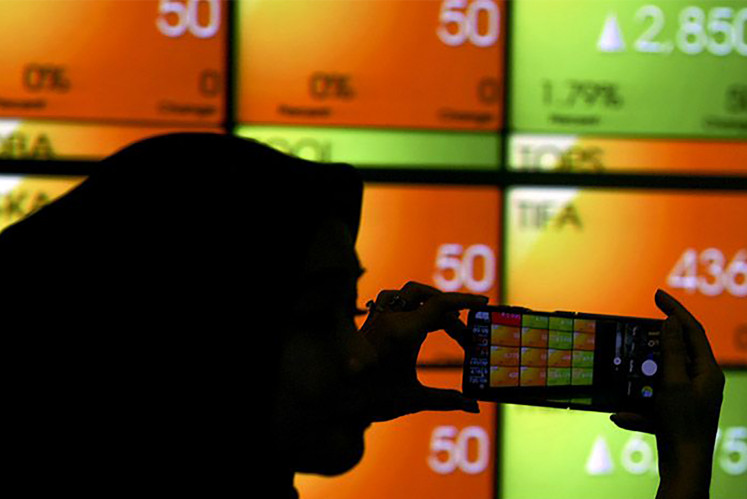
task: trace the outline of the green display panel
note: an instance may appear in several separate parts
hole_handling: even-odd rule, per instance
[[[517,0],[513,5],[511,21],[511,102],[510,125],[515,131],[683,136],[692,137],[747,137],[747,0]]]
[[[501,138],[496,132],[453,132],[389,130],[366,130],[346,128],[329,128],[274,126],[252,126],[238,126],[235,132],[241,136],[255,139],[290,154],[314,161],[335,162],[345,162],[364,167],[400,167],[424,169],[446,169],[485,170],[498,169],[501,153]]]
[[[619,429],[610,421],[607,414],[582,412],[511,405],[505,405],[503,415],[501,466],[499,474],[503,499],[649,499],[655,497],[659,479],[658,474],[656,445],[654,436]],[[747,489],[747,371],[726,372],[727,381],[714,457],[711,499],[736,499],[744,496]]]

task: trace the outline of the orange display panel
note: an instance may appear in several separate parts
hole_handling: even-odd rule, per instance
[[[82,177],[61,177],[0,175],[0,231],[17,222],[47,204],[62,196],[81,183],[86,178]]]
[[[495,415],[495,404],[480,403],[480,415],[461,412],[426,412],[406,416],[393,421],[375,424],[366,432],[364,457],[357,467],[341,476],[332,478],[297,474],[295,484],[300,496],[305,499],[317,499],[333,497],[364,499],[403,499],[424,498],[443,499],[460,498],[489,499],[494,497]],[[461,370],[419,370],[419,379],[428,386],[459,389],[461,385]]]
[[[39,160],[80,159],[97,160],[105,157],[132,143],[157,135],[186,131],[195,131],[221,133],[220,128],[196,128],[119,126],[95,124],[65,123],[47,121],[0,119],[0,159],[32,159]],[[64,168],[64,163],[59,163],[60,168]]]
[[[381,290],[399,289],[409,281],[415,281],[446,291],[454,291],[487,295],[494,304],[499,300],[499,266],[500,192],[493,187],[443,187],[386,185],[370,184],[365,187],[360,232],[357,249],[362,265],[367,270],[359,282],[359,302],[363,304],[376,297]],[[428,336],[418,360],[422,363],[446,363],[461,365],[464,355],[460,347],[444,333],[436,332]]]
[[[742,193],[682,192],[515,188],[508,195],[506,302],[541,310],[561,310],[647,317],[663,317],[654,302],[654,293],[660,288],[675,296],[704,324],[718,360],[724,364],[747,365],[747,233],[743,230],[747,215],[747,196]],[[572,341],[574,348],[581,351],[573,357],[573,364],[584,367],[584,351],[593,348],[593,333],[583,330],[562,341]],[[550,337],[550,347],[559,340]]]
[[[498,130],[502,124],[504,21],[504,0],[361,0],[345,2],[334,0],[297,1],[291,0],[243,0],[239,5],[238,76],[238,121],[243,123],[333,125],[471,130]]]
[[[100,0],[94,1],[72,0],[3,0],[0,32],[6,42],[0,49],[3,70],[0,76],[0,116],[19,118],[35,118],[154,121],[181,123],[220,123],[224,118],[226,3],[222,0]]]
[[[515,134],[509,138],[509,169],[516,170],[572,172],[583,173],[623,172],[638,173],[727,174],[747,174],[747,141],[707,140],[680,140],[653,138],[602,137],[579,135],[549,135]]]

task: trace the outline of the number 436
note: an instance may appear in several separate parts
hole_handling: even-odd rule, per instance
[[[723,252],[716,248],[709,248],[698,253],[696,249],[686,249],[667,277],[667,284],[672,288],[685,290],[691,293],[698,292],[707,296],[719,296],[725,291],[736,297],[747,297],[747,250],[741,248],[728,263]]]

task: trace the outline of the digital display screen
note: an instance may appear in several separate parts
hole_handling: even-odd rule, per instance
[[[381,184],[367,184],[365,188],[360,229],[356,246],[361,264],[366,271],[358,283],[359,305],[375,299],[380,290],[398,290],[409,281],[414,281],[448,292],[461,292],[487,295],[493,303],[499,301],[499,232],[501,216],[501,192],[493,187],[425,186]],[[460,346],[443,332],[429,334],[418,360],[422,364],[441,364],[462,365],[464,354]]]
[[[511,9],[511,66],[508,70],[512,94],[510,128],[524,132],[597,133],[635,135],[725,137],[747,137],[747,42],[745,26],[747,22],[747,4],[742,0],[707,1],[675,0],[516,0]],[[574,22],[558,22],[570,18]]]
[[[623,430],[614,425],[607,414],[560,410],[516,405],[503,405],[501,416],[500,464],[498,474],[502,499],[641,499],[655,497],[659,479],[655,436]],[[726,385],[714,455],[712,481],[709,495],[714,499],[734,499],[743,496],[747,486],[747,397],[747,370],[726,370]]]
[[[585,174],[585,186],[609,172],[649,175],[654,185],[663,186],[675,175],[740,178],[747,176],[747,0],[1,0],[0,167],[10,173],[25,160],[48,160],[43,169],[61,175],[0,174],[0,231],[77,187],[86,178],[65,175],[70,160],[98,160],[146,137],[181,131],[228,133],[251,138],[289,154],[314,161],[353,163],[366,179],[357,252],[365,272],[358,284],[358,307],[413,280],[443,291],[487,295],[491,304],[645,318],[664,318],[653,301],[659,287],[676,297],[702,322],[727,381],[714,455],[711,498],[742,498],[747,487],[747,252],[747,194],[741,185],[721,191],[557,186],[531,187],[546,172]],[[294,483],[302,498],[634,499],[655,496],[658,478],[655,438],[619,429],[601,413],[600,385],[650,402],[658,354],[639,347],[659,334],[572,313],[514,312],[488,313],[476,327],[475,365],[465,364],[465,351],[442,330],[429,334],[418,355],[417,377],[424,385],[459,390],[467,383],[489,392],[542,394],[546,406],[581,408],[582,412],[480,401],[481,414],[429,411],[371,425],[362,462],[348,473],[332,478],[297,474]]]
[[[565,310],[640,317],[660,318],[664,315],[655,307],[654,296],[657,289],[663,289],[682,302],[704,325],[717,359],[724,364],[747,365],[747,325],[744,311],[747,298],[747,241],[742,227],[747,216],[747,196],[742,193],[619,190],[559,188],[512,188],[507,192],[505,291],[504,302],[540,310]]]
[[[348,2],[321,0],[305,2],[290,0],[244,0],[239,3],[239,36],[237,50],[239,57],[238,122],[245,123],[319,125],[336,125],[454,130],[497,130],[501,127],[503,92],[502,60],[505,35],[504,1],[500,0],[441,1],[379,0],[360,0]]]
[[[366,181],[356,250],[365,271],[358,284],[358,307],[413,280],[443,291],[487,295],[491,304],[645,318],[664,318],[653,301],[659,287],[681,301],[704,325],[718,362],[727,370],[726,392],[714,456],[713,499],[736,499],[747,490],[747,373],[747,363],[747,193],[742,182],[747,174],[747,0],[0,0],[0,166],[5,173],[45,159],[44,173],[0,174],[0,231],[66,193],[86,179],[68,174],[72,160],[98,160],[144,138],[174,132],[220,132],[251,138],[289,154],[314,161],[351,163]],[[478,366],[466,367],[464,350],[442,330],[428,334],[417,359],[418,379],[426,385],[460,390],[465,374],[486,390],[552,392],[546,405],[579,408],[584,412],[480,402],[481,414],[428,411],[371,426],[366,435],[366,453],[360,465],[339,477],[296,476],[301,498],[633,499],[654,496],[658,482],[655,439],[617,429],[604,414],[588,412],[598,400],[596,387],[609,380],[650,402],[653,384],[642,366],[657,357],[625,357],[626,344],[641,344],[630,328],[612,332],[602,320],[534,312],[489,314],[479,326]],[[648,175],[655,188],[547,186],[545,172],[584,174],[585,186],[615,173]],[[674,175],[691,175],[689,191],[667,189]],[[695,183],[701,174],[724,190],[707,191]]]
[[[137,1],[105,0],[90,1],[22,0],[3,0],[0,27],[3,42],[0,46],[0,58],[3,62],[3,71],[0,77],[0,116],[15,118],[51,118],[67,120],[85,120],[152,121],[174,123],[218,124],[225,119],[225,82],[226,4],[225,0],[141,0]]]
[[[326,499],[330,497],[354,497],[360,499],[406,499],[435,497],[445,499],[461,499],[465,498],[488,499],[495,497],[496,405],[488,403],[480,403],[480,415],[461,412],[423,412],[403,417],[393,421],[375,424],[367,430],[365,437],[365,450],[362,461],[357,467],[341,476],[329,478],[310,475],[296,475],[295,486],[303,499]],[[461,371],[450,369],[419,369],[418,376],[423,385],[457,390],[461,380]]]
[[[649,139],[622,137],[604,137],[598,136],[514,134],[509,137],[507,166],[510,170],[597,174],[608,172],[679,174],[747,175],[747,142],[741,141]]]

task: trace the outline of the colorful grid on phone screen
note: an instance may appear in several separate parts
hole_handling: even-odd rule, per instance
[[[535,314],[517,314],[502,312],[493,312],[491,316],[490,369],[490,387],[541,386],[590,386],[593,381],[594,355],[596,328],[596,321],[592,320],[557,317]]]

